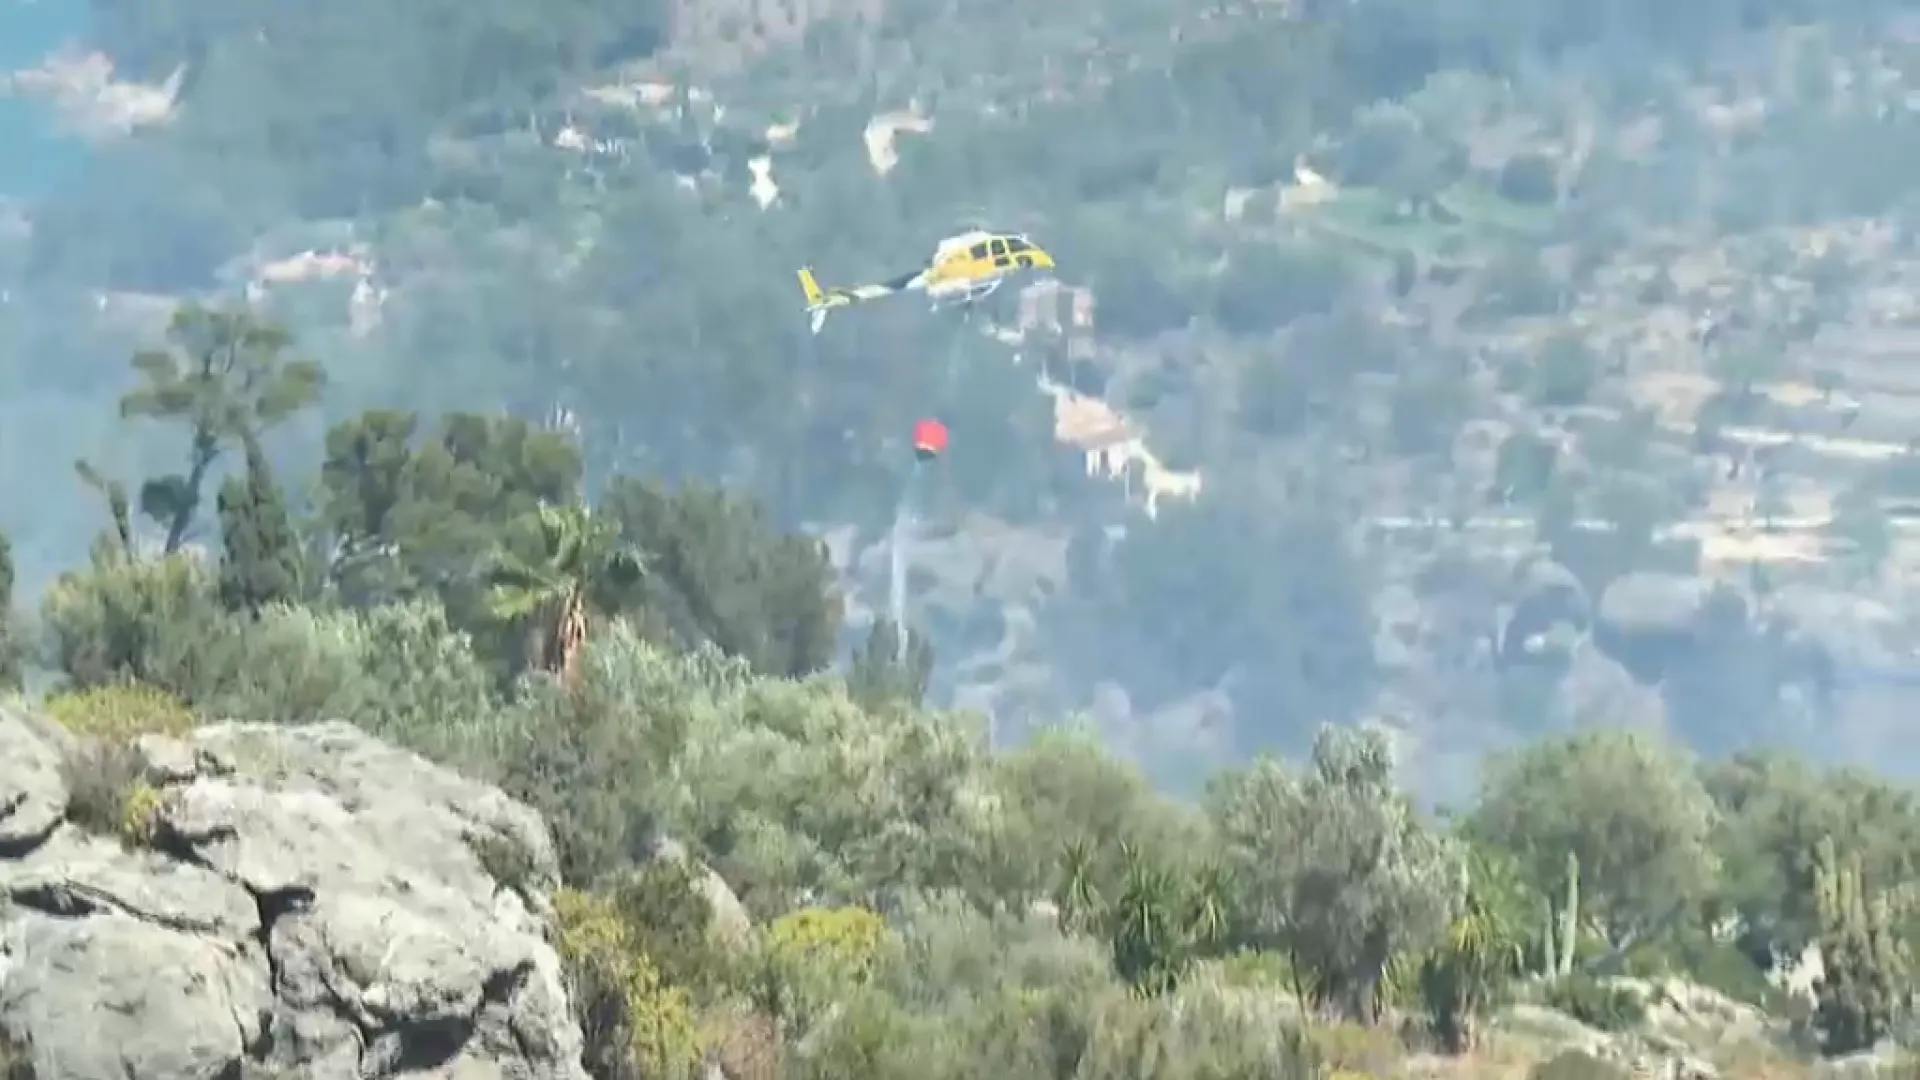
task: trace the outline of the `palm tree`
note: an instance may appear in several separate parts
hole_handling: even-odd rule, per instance
[[[1433,1033],[1448,1053],[1461,1053],[1473,1048],[1478,1038],[1478,1020],[1495,1005],[1521,972],[1522,946],[1517,922],[1510,916],[1520,886],[1508,863],[1475,851],[1469,860],[1469,880],[1464,905],[1448,927],[1446,939],[1420,962],[1418,982]]]
[[[1200,866],[1193,876],[1188,899],[1190,926],[1196,948],[1212,953],[1222,949],[1229,941],[1234,929],[1234,915],[1232,904],[1234,881],[1228,869],[1218,862],[1208,861]]]
[[[1053,899],[1063,926],[1071,932],[1081,932],[1090,928],[1101,916],[1105,905],[1095,882],[1097,871],[1098,853],[1094,845],[1083,836],[1068,842],[1063,851],[1058,882]]]
[[[1152,997],[1168,993],[1176,986],[1189,955],[1189,928],[1181,925],[1180,881],[1171,870],[1148,859],[1132,846],[1122,841],[1121,854],[1125,869],[1123,888],[1106,914],[1108,940],[1116,972],[1139,993]]]
[[[577,681],[581,656],[592,618],[616,609],[620,595],[644,578],[645,567],[639,552],[624,542],[616,523],[595,516],[582,504],[561,506],[541,505],[533,517],[539,533],[538,557],[531,561],[508,549],[498,552],[486,576],[489,613],[503,622],[531,626],[540,638],[540,667],[571,685]]]

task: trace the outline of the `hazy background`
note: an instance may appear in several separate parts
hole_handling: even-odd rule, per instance
[[[4,7],[9,65],[33,64],[58,45],[112,64],[65,67],[64,101],[116,136],[85,150],[50,132],[42,106],[6,103],[6,188],[22,194],[0,252],[8,303],[0,312],[0,524],[15,540],[28,597],[78,557],[102,520],[72,461],[135,480],[179,450],[168,431],[114,416],[130,353],[153,343],[179,300],[249,298],[327,366],[334,382],[321,412],[274,434],[273,457],[307,490],[326,426],[371,407],[504,411],[578,431],[593,479],[622,473],[721,481],[832,544],[857,633],[885,590],[885,532],[903,487],[909,425],[932,412],[954,429],[954,450],[928,482],[912,570],[913,617],[939,651],[935,696],[990,712],[1006,737],[1077,714],[1172,779],[1263,749],[1299,750],[1319,722],[1387,719],[1435,786],[1457,786],[1483,752],[1531,735],[1595,725],[1665,728],[1712,755],[1762,746],[1910,771],[1913,546],[1894,507],[1920,493],[1920,384],[1912,380],[1915,206],[1901,147],[1920,146],[1920,67],[1905,3],[1622,8],[1597,21],[1579,5],[1227,5],[1216,12],[1114,3],[959,11],[938,3],[693,6],[568,4],[535,18],[501,4],[262,9],[248,3],[39,3]],[[808,262],[834,282],[900,272],[952,230],[976,221],[1030,230],[1060,257],[1062,296],[1006,290],[969,330],[905,301],[848,314],[808,337],[791,269]]]

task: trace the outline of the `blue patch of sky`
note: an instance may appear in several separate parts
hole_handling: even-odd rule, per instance
[[[84,163],[88,151],[83,141],[61,132],[50,105],[38,100],[0,94],[0,197],[31,198],[45,194],[72,180]],[[37,64],[50,53],[85,36],[89,11],[87,0],[0,0],[0,72],[11,72]]]

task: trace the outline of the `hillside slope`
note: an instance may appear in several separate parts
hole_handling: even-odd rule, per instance
[[[1698,14],[1678,30],[1643,12],[1603,28],[1552,6],[1512,13],[1251,3],[1157,12],[1121,3],[1012,14],[922,4],[794,9],[777,19],[605,17],[587,4],[516,38],[489,80],[416,64],[487,26],[477,8],[433,42],[388,16],[381,51],[345,51],[336,26],[290,20],[243,47],[225,13],[167,26],[120,17],[97,31],[117,76],[172,88],[170,120],[104,149],[92,182],[32,211],[9,334],[85,360],[16,374],[24,392],[77,398],[172,297],[243,292],[292,323],[348,390],[340,407],[399,400],[551,417],[581,433],[597,473],[628,469],[725,479],[833,540],[860,611],[869,601],[913,416],[941,412],[957,433],[917,558],[917,609],[941,650],[944,691],[996,710],[1004,728],[1086,707],[1132,743],[1216,754],[1302,744],[1314,720],[1386,716],[1442,757],[1541,729],[1601,721],[1670,726],[1714,751],[1843,732],[1819,750],[1877,757],[1919,640],[1907,620],[1910,389],[1899,376],[1911,200],[1871,149],[1906,144],[1913,56],[1899,4]],[[982,339],[903,300],[806,337],[786,268],[809,262],[845,280],[896,272],[962,222],[1030,228],[1061,256],[1064,294],[1006,295],[990,315],[1008,340]],[[1684,619],[1588,631],[1650,580],[1666,582]],[[76,450],[98,426],[24,411],[12,430]],[[1533,582],[1571,578],[1577,616],[1545,635]],[[350,55],[360,91],[320,108],[327,64]],[[134,193],[113,177],[166,176]]]

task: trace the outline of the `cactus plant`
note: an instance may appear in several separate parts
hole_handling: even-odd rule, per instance
[[[1543,958],[1542,975],[1549,978],[1561,977],[1571,974],[1578,942],[1580,888],[1580,866],[1577,854],[1569,851],[1566,862],[1565,892],[1559,911],[1555,911],[1551,899],[1544,904],[1545,914],[1543,929]]]
[[[1914,1002],[1909,958],[1897,933],[1891,897],[1870,893],[1858,855],[1839,858],[1829,837],[1818,844],[1814,856],[1814,896],[1824,973],[1816,988],[1815,1025],[1827,1054],[1836,1056],[1869,1050],[1888,1037],[1908,1014]]]

